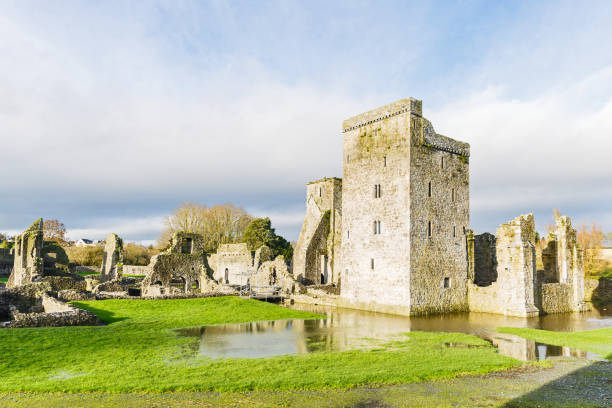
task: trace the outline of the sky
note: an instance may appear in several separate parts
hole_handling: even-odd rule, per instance
[[[192,201],[210,206],[230,202],[257,216],[269,216],[278,233],[290,240],[297,240],[305,212],[305,183],[316,179],[342,175],[342,120],[407,96],[423,100],[423,112],[439,133],[470,143],[471,225],[476,232],[494,231],[498,225],[524,213],[533,212],[540,232],[551,222],[554,207],[578,224],[595,222],[612,233],[612,1],[538,1],[254,1],[56,1],[0,0],[0,167],[0,232],[21,233],[35,218],[58,219],[67,226],[69,238],[102,239],[112,231],[129,241],[151,243],[160,235],[164,218],[183,202]]]

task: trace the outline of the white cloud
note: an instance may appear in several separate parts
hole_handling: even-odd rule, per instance
[[[490,88],[473,93],[428,115],[432,120],[437,131],[471,144],[471,209],[473,221],[493,228],[492,221],[479,220],[479,213],[517,214],[521,211],[560,208],[578,208],[574,215],[584,218],[591,212],[591,219],[597,221],[609,220],[612,208],[605,204],[612,200],[612,168],[610,157],[612,150],[612,92],[607,93],[607,98],[599,98],[597,103],[593,103],[590,94],[602,95],[602,89],[612,90],[612,66],[597,71],[582,81],[562,89],[555,89],[531,99],[522,100],[506,98],[500,88]],[[500,218],[494,225],[507,221]],[[604,227],[612,230],[612,224]]]

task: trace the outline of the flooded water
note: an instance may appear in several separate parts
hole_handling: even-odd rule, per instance
[[[472,334],[492,342],[502,354],[525,361],[567,356],[598,358],[593,354],[562,347],[541,344],[512,335],[495,332],[495,327],[525,327],[557,331],[572,331],[587,330],[612,326],[612,313],[606,310],[583,313],[559,314],[530,318],[519,318],[483,313],[465,313],[419,317],[408,317],[354,310],[306,305],[292,305],[294,309],[311,311],[326,315],[327,319],[297,320],[283,320],[201,327],[178,330],[181,335],[200,337],[200,354],[215,358],[256,358],[290,354],[301,354],[322,351],[339,351],[372,347],[410,331],[459,332]]]

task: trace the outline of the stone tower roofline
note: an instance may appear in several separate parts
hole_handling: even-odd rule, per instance
[[[324,178],[317,180],[308,182],[307,185],[315,184],[325,182],[332,181],[336,181],[341,182],[342,180],[342,178],[334,177],[324,177]]]
[[[375,109],[355,116],[344,121],[342,126],[343,133],[395,116],[409,112],[418,116],[422,116],[422,101],[411,97],[406,99],[402,99],[387,105]]]
[[[420,135],[416,135],[418,138],[418,144],[434,149],[469,158],[470,154],[470,145],[436,133],[430,121],[422,117],[422,101],[412,98],[403,99],[361,114],[348,119],[343,122],[343,134],[398,115],[407,114],[422,120],[423,124]]]

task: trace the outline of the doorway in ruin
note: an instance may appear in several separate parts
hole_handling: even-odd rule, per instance
[[[328,256],[326,255],[321,255],[321,284],[327,284],[329,279],[328,272]]]
[[[170,287],[178,289],[183,292],[186,292],[186,280],[182,277],[173,277],[171,281],[170,282]]]
[[[192,252],[193,239],[188,237],[184,238],[183,237],[182,242],[181,253],[186,254],[191,254]]]

